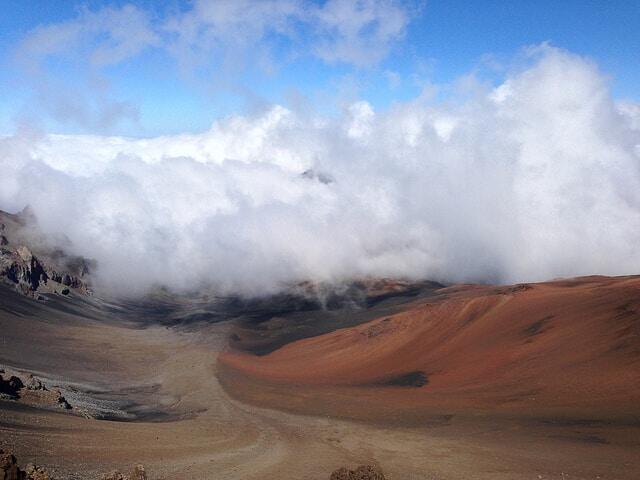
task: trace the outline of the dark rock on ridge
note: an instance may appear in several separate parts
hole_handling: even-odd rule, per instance
[[[64,295],[68,295],[73,292],[85,294],[90,293],[88,280],[91,262],[82,258],[66,256],[61,249],[47,247],[47,238],[43,239],[37,228],[33,215],[22,212],[15,215],[0,211],[1,228],[0,245],[0,280],[13,285],[20,293],[40,299],[40,293],[60,293]],[[35,247],[38,253],[33,253]]]

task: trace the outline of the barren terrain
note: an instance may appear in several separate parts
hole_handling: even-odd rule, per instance
[[[634,479],[640,470],[637,278],[590,278],[574,281],[511,288],[466,286],[423,290],[423,294],[386,297],[362,308],[370,312],[336,330],[342,310],[326,311],[334,326],[324,333],[311,330],[288,342],[293,326],[324,317],[317,310],[281,312],[274,327],[272,312],[212,323],[202,320],[158,322],[163,310],[111,304],[94,297],[48,297],[48,301],[37,301],[0,286],[0,366],[36,375],[49,385],[59,388],[74,408],[70,411],[13,400],[0,400],[0,446],[14,451],[23,462],[34,461],[52,470],[58,478],[99,478],[102,472],[143,462],[151,478],[325,479],[335,468],[366,463],[380,464],[390,479]]]

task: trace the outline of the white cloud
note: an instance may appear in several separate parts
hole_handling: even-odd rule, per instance
[[[25,76],[21,77],[21,83],[31,88],[33,95],[24,110],[28,115],[38,118],[48,115],[64,124],[79,125],[88,130],[99,131],[107,130],[122,122],[137,123],[139,115],[137,106],[128,101],[118,100],[112,94],[109,81],[100,72],[102,68],[111,66],[136,57],[147,49],[161,45],[161,37],[154,31],[149,13],[131,5],[126,5],[120,8],[105,7],[97,12],[82,8],[76,18],[61,23],[39,26],[27,34],[18,47],[15,56],[24,69]],[[51,68],[51,59],[55,59],[56,68]]]
[[[398,2],[390,0],[358,0],[349,2],[340,0],[329,0],[312,13],[319,38],[318,44],[315,48],[316,54],[325,61],[350,63],[359,66],[369,66],[377,64],[386,57],[394,43],[401,39],[409,22],[408,8],[401,6]]]
[[[396,106],[388,112],[375,112],[364,102],[353,104],[338,120],[311,114],[301,116],[278,105],[255,116],[238,116],[219,121],[207,132],[142,140],[94,136],[17,136],[0,139],[0,208],[16,209],[30,203],[47,233],[71,237],[73,252],[98,259],[98,282],[121,291],[136,291],[160,282],[179,289],[211,283],[222,291],[265,292],[299,280],[338,280],[371,275],[438,279],[448,281],[527,281],[593,273],[618,274],[640,272],[640,135],[637,104],[617,104],[608,91],[606,79],[590,61],[549,47],[533,53],[530,66],[508,75],[496,90],[478,87],[458,101],[427,104],[422,98]],[[310,169],[323,175],[302,175]]]
[[[101,66],[116,64],[138,55],[147,48],[160,45],[160,38],[154,30],[148,13],[132,5],[126,5],[120,8],[106,7],[97,11],[92,11],[85,8],[81,9],[75,19],[59,23],[39,26],[27,34],[23,40],[17,53],[20,60],[30,63],[32,67],[39,67],[43,59],[52,55],[60,55],[73,60],[88,58],[94,65]]]
[[[97,9],[80,8],[75,18],[62,22],[39,26],[26,34],[17,48],[15,56],[26,74],[20,81],[34,92],[24,111],[32,117],[48,116],[58,122],[92,132],[108,132],[120,125],[138,126],[139,112],[132,99],[118,99],[110,81],[114,74],[108,70],[122,63],[140,60],[152,48],[176,62],[183,77],[176,79],[198,88],[205,94],[221,90],[250,95],[238,80],[248,71],[269,75],[276,74],[280,66],[304,58],[314,57],[326,62],[371,67],[383,60],[402,37],[409,21],[409,8],[391,0],[360,0],[353,2],[329,0],[320,4],[307,0],[195,0],[186,10],[154,12],[132,5]]]

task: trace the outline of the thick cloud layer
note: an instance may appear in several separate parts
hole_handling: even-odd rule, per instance
[[[0,209],[16,210],[28,203],[51,238],[69,237],[73,253],[98,259],[98,284],[122,291],[140,291],[160,283],[179,290],[209,284],[221,290],[251,294],[271,291],[302,279],[336,281],[365,276],[398,276],[456,281],[515,282],[576,275],[640,273],[640,118],[638,105],[616,103],[608,91],[606,79],[589,61],[549,47],[540,48],[529,66],[508,76],[498,88],[473,85],[455,100],[430,104],[421,98],[377,114],[365,101],[351,105],[339,120],[298,113],[276,106],[258,115],[221,120],[207,132],[142,140],[107,137],[20,134],[0,140]]]

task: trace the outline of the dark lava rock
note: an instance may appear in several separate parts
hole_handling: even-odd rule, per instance
[[[24,384],[20,378],[15,376],[11,376],[7,381],[3,379],[2,375],[0,375],[0,394],[4,394],[14,399],[19,397],[19,391],[24,388]]]
[[[72,409],[72,407],[65,398],[65,397],[59,394],[59,392],[58,391],[59,396],[57,401],[58,401],[59,406],[64,409],[68,410]]]

